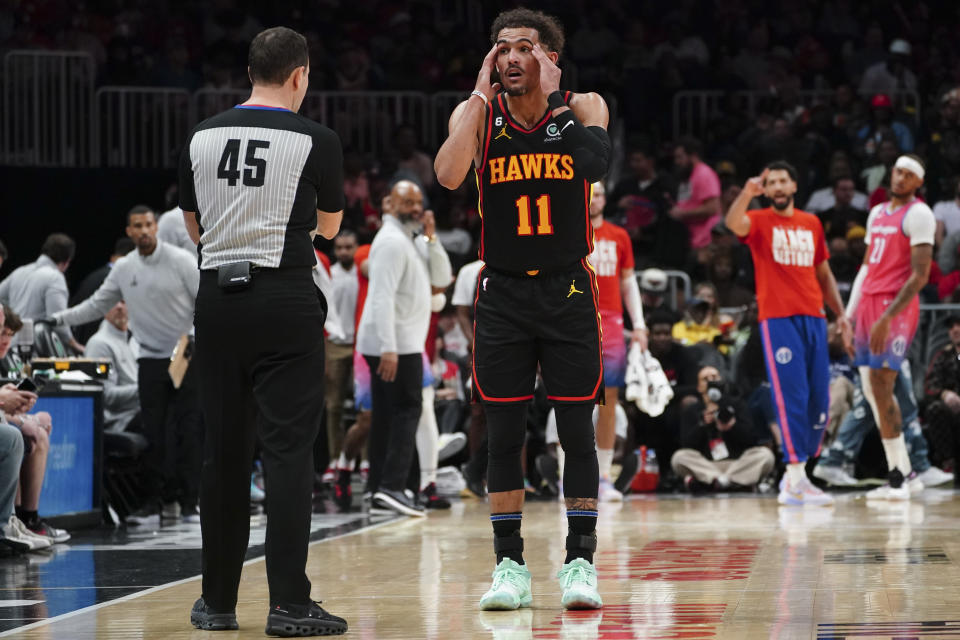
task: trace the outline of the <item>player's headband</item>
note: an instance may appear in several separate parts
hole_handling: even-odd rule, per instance
[[[915,159],[905,155],[898,158],[894,166],[895,168],[899,168],[910,171],[922,180],[925,174],[925,171],[922,165]]]

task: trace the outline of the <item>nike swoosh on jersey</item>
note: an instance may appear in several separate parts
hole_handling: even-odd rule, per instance
[[[573,123],[572,119],[571,121],[568,121],[561,129],[561,134],[569,125],[570,127]]]

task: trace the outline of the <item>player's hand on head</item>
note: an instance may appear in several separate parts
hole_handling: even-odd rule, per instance
[[[547,95],[559,90],[559,85],[562,71],[547,55],[539,43],[533,46],[533,54],[539,63],[540,71],[540,87],[542,92]]]
[[[496,68],[496,58],[500,45],[495,43],[485,57],[478,75],[475,89],[483,93],[489,100],[493,100],[499,92],[501,88],[500,82],[491,83],[491,79]]]
[[[744,186],[743,190],[753,197],[756,197],[764,194],[764,188],[765,180],[769,172],[768,168],[764,170],[761,175],[748,179]]]

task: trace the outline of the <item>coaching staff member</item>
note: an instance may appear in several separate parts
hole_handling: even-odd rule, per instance
[[[268,484],[266,550],[270,606],[265,633],[279,636],[324,635],[346,632],[346,621],[331,615],[311,600],[311,584],[305,574],[310,527],[314,445],[323,409],[325,299],[313,283],[311,269],[317,264],[310,234],[315,230],[328,240],[337,235],[344,205],[341,143],[334,132],[297,114],[307,90],[309,69],[307,41],[300,33],[279,26],[259,33],[249,46],[248,71],[254,89],[248,101],[198,124],[183,151],[180,168],[180,203],[189,233],[198,246],[201,273],[195,316],[197,350],[194,362],[201,381],[201,402],[207,430],[200,499],[203,550],[202,596],[191,610],[192,625],[207,630],[236,629],[235,603],[249,534],[249,484],[255,440],[259,440]]]

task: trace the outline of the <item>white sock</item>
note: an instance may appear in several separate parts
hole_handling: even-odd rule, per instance
[[[439,435],[434,408],[434,399],[435,393],[432,386],[427,386],[422,389],[422,410],[416,434],[416,440],[420,469],[420,485],[421,489],[436,481],[436,472],[438,464],[439,442]]]
[[[882,438],[882,442],[889,470],[898,469],[902,473],[905,479],[911,473],[912,469],[906,449],[905,440],[902,434],[894,438]]]
[[[603,449],[597,448],[597,454],[599,469],[599,477],[602,479],[609,480],[610,472],[614,454],[614,449]]]
[[[354,467],[354,461],[350,460],[348,461],[345,455],[345,453],[341,452],[336,466],[338,470],[348,470],[352,471]]]
[[[789,463],[786,470],[788,479],[788,483],[792,486],[796,486],[802,483],[806,479],[805,462],[800,462],[796,463]]]
[[[561,483],[563,479],[564,474],[565,460],[565,454],[563,449],[558,443],[556,450],[557,457],[558,463],[558,477]]]

